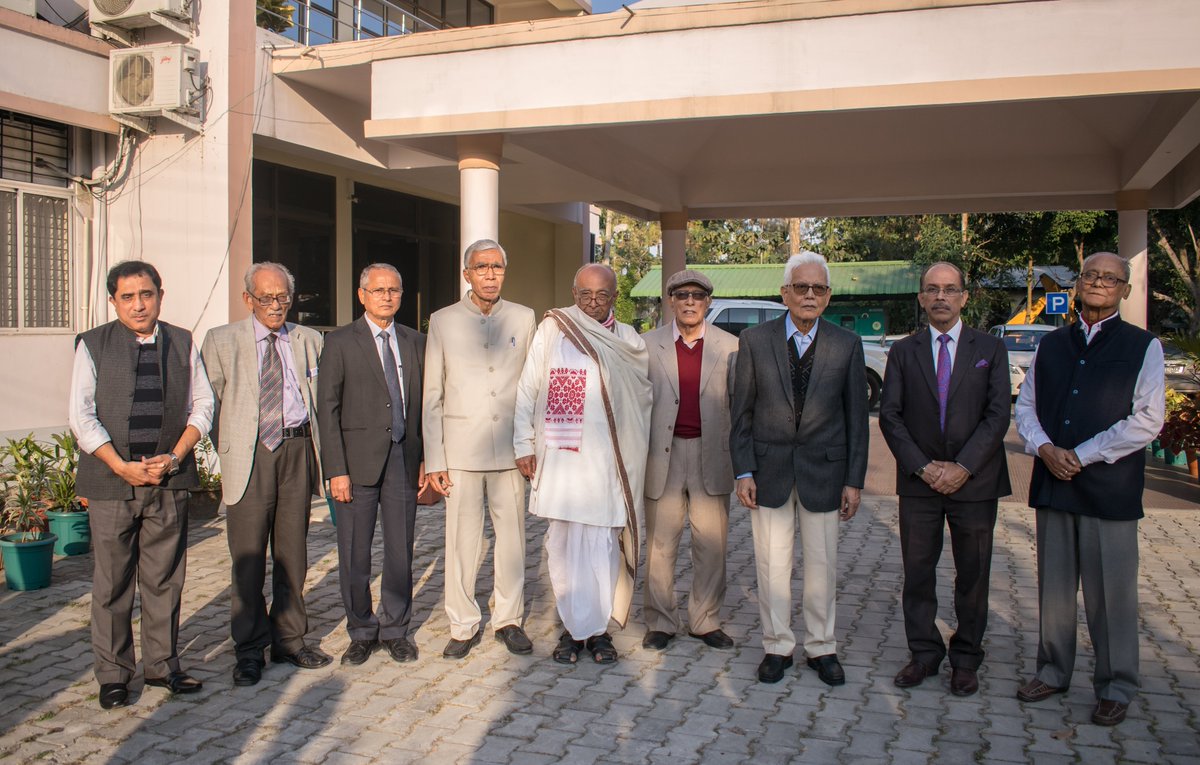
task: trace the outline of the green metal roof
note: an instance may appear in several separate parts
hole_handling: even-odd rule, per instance
[[[908,261],[878,261],[868,262],[829,263],[833,297],[904,295],[914,296],[919,288],[920,267]],[[714,287],[714,296],[721,298],[755,298],[778,297],[782,278],[783,265],[777,264],[737,264],[711,265],[689,264],[689,268],[702,272],[712,280]],[[661,267],[653,267],[631,291],[631,298],[661,298],[662,282]]]

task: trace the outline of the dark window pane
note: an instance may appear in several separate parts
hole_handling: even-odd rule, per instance
[[[16,224],[17,193],[8,191],[0,191],[0,327],[13,328],[17,327],[17,247]]]
[[[467,0],[445,0],[445,23],[450,26],[455,27],[463,27],[467,26]]]
[[[481,0],[471,0],[470,5],[470,26],[490,25],[493,21],[493,9],[491,5]]]

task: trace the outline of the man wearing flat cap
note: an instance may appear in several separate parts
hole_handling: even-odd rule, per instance
[[[650,359],[649,370],[653,399],[645,489],[647,572],[643,612],[647,629],[642,647],[663,651],[682,627],[676,609],[674,572],[685,520],[691,523],[692,586],[688,598],[688,634],[715,649],[733,648],[733,640],[721,629],[720,614],[726,591],[726,553],[728,533],[729,498],[735,484],[729,449],[730,417],[728,376],[738,348],[737,338],[705,321],[713,290],[712,282],[702,272],[686,269],[670,276],[666,286],[666,303],[672,320],[644,336]]]

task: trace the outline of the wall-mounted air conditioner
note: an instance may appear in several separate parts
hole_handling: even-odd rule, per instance
[[[127,29],[134,29],[159,25],[161,17],[186,21],[191,21],[191,0],[89,0],[89,21],[94,24],[100,24]]]
[[[202,87],[202,78],[199,68],[199,55],[196,49],[176,44],[166,44],[110,51],[110,112],[114,114],[135,115],[150,115],[160,113],[164,110],[193,112],[198,108]]]

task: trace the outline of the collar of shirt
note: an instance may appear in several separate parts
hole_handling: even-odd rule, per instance
[[[684,343],[688,348],[694,348],[697,342],[704,339],[707,323],[708,322],[702,322],[700,326],[700,332],[698,337],[694,340],[689,342],[685,340]],[[680,340],[682,335],[675,320],[672,320],[672,332],[673,342]]]
[[[152,343],[157,340],[159,332],[159,324],[156,322],[152,331],[149,335],[145,337],[135,336],[136,342],[140,345]]]
[[[362,318],[370,332],[373,339],[377,342],[380,334],[383,333],[387,334],[390,341],[395,342],[396,338],[395,329],[395,321],[393,320],[386,328],[382,328],[365,315]]]
[[[959,341],[963,326],[960,318],[947,332],[943,333],[931,326],[930,329],[932,337],[932,341],[936,347],[938,343],[938,337],[943,334],[949,335],[952,342],[952,346],[956,346]]]
[[[797,328],[792,319],[790,312],[785,312],[785,334],[789,340],[793,340],[796,335],[801,335],[805,340],[804,346],[814,340],[817,333],[820,322],[819,317],[814,323],[811,329],[807,332],[803,333]]]
[[[1085,337],[1085,341],[1090,344],[1105,323],[1111,320],[1119,314],[1115,312],[1109,316],[1104,318],[1090,326],[1080,315],[1079,319],[1080,325]]]
[[[252,325],[254,329],[255,340],[256,344],[262,342],[272,331],[265,327],[256,317],[252,316]],[[279,339],[285,342],[290,342],[286,321],[285,324],[275,333]]]
[[[471,311],[476,314],[482,316],[484,315],[479,307],[472,298],[473,290],[468,290],[461,300],[467,307]],[[493,305],[492,309],[487,316],[494,316],[501,309],[503,302],[502,298],[498,297]]]

